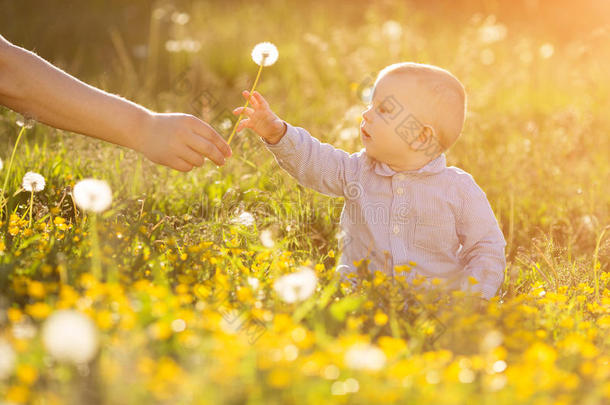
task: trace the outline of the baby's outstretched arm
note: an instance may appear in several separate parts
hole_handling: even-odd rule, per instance
[[[345,196],[356,180],[359,167],[361,161],[358,154],[349,154],[328,144],[320,142],[302,128],[294,127],[279,118],[270,108],[267,102],[260,93],[255,91],[251,96],[252,108],[239,107],[234,110],[234,114],[243,113],[247,118],[239,124],[237,131],[247,128],[254,130],[265,142],[267,147],[274,155],[279,165],[295,178],[300,183],[321,193],[333,196]],[[245,90],[242,95],[247,99],[250,94]]]
[[[203,164],[205,156],[221,166],[231,154],[230,148],[223,138],[206,123],[191,115],[183,114],[165,114],[155,113],[135,103],[88,85],[57,68],[35,54],[10,43],[0,35],[0,104],[51,126],[79,133],[136,150],[152,161],[182,171],[186,171]]]

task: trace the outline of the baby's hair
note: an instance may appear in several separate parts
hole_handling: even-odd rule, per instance
[[[443,151],[447,150],[456,142],[460,135],[463,127],[466,111],[467,102],[465,89],[461,82],[450,72],[437,66],[412,62],[403,62],[390,65],[381,70],[376,80],[375,85],[384,77],[390,74],[407,74],[412,77],[427,91],[429,96],[428,101],[434,105],[434,110],[440,112],[440,115],[434,113],[432,117],[423,117],[424,121],[429,118],[432,122],[423,122],[433,127],[438,137]]]

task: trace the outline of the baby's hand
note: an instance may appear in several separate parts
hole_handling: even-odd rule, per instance
[[[248,108],[239,107],[233,110],[235,115],[243,113],[247,118],[241,121],[237,129],[238,132],[245,128],[250,128],[266,141],[271,144],[275,144],[279,142],[286,132],[286,125],[270,108],[267,102],[259,92],[255,91],[250,99],[253,108],[247,107]],[[244,90],[242,93],[245,99],[248,99],[250,92]]]
[[[176,113],[153,113],[148,115],[146,122],[140,127],[138,137],[140,141],[136,148],[150,160],[156,163],[164,165],[180,171],[186,172],[195,167],[203,166],[205,156],[219,165],[223,165],[226,158],[231,157],[231,149],[224,139],[210,126],[192,115]]]

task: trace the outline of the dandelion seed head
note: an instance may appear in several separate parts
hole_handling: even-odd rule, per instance
[[[51,315],[46,321],[43,327],[42,336],[44,345],[48,352],[55,358],[60,361],[70,362],[76,364],[84,364],[90,361],[96,354],[98,347],[98,339],[96,327],[92,321],[85,315],[75,310],[60,310]]]
[[[355,370],[360,370],[377,371],[383,368],[386,362],[386,357],[383,351],[377,347],[370,344],[358,343],[349,348],[344,357],[345,362],[348,367]]]
[[[254,277],[248,277],[247,279],[247,283],[249,284],[251,288],[255,290],[258,289],[260,283],[258,279]]]
[[[263,42],[256,45],[253,49],[251,54],[252,58],[256,64],[266,66],[270,66],[274,64],[278,59],[279,53],[275,45],[269,42]]]
[[[11,345],[5,340],[0,338],[0,381],[10,376],[13,370],[15,363],[16,355]]]
[[[222,318],[220,322],[220,327],[225,333],[230,334],[237,334],[240,330],[242,326],[243,321],[242,312],[236,309],[232,309],[224,313]]]
[[[112,204],[112,192],[106,181],[94,179],[85,179],[78,182],[74,187],[73,193],[76,205],[83,210],[95,212],[97,213],[105,211]]]
[[[37,173],[33,172],[27,172],[24,176],[22,182],[22,186],[24,190],[32,192],[38,192],[44,190],[45,186],[45,180],[43,176]]]
[[[397,41],[401,38],[403,30],[401,24],[393,20],[389,20],[384,23],[382,27],[382,34],[388,39],[393,41]]]
[[[29,117],[22,116],[15,121],[16,125],[20,127],[25,127],[25,129],[30,129],[34,127],[35,122],[33,118]]]
[[[273,239],[271,230],[267,229],[261,232],[260,237],[261,242],[265,248],[273,248],[275,244],[275,243]]]
[[[172,331],[176,333],[183,332],[186,328],[186,322],[182,319],[176,319],[172,321],[171,326]]]
[[[12,329],[12,333],[15,338],[20,339],[32,339],[36,335],[37,331],[34,325],[26,318],[20,322],[13,324]]]
[[[543,59],[547,59],[551,57],[554,53],[554,47],[553,45],[549,43],[545,43],[540,47],[539,51],[540,55]]]
[[[500,345],[502,342],[504,337],[503,337],[502,333],[496,330],[490,330],[484,337],[481,342],[481,347],[483,351],[489,351]]]
[[[3,168],[3,162],[1,158],[0,161],[0,172]]]
[[[460,370],[458,376],[458,380],[462,383],[467,384],[472,383],[475,379],[476,375],[475,374],[472,370],[468,368],[463,368],[465,369]]]
[[[184,25],[189,22],[191,16],[187,13],[179,12],[174,12],[171,17],[172,22],[179,25]]]
[[[167,40],[165,44],[165,49],[169,52],[173,53],[178,52],[181,50],[181,45],[180,41],[176,40]]]
[[[479,28],[479,38],[481,42],[488,44],[497,42],[502,40],[506,37],[507,33],[507,28],[502,24],[492,24],[486,24]]]
[[[225,131],[230,129],[233,125],[233,123],[230,119],[226,118],[221,121],[220,126],[219,124],[220,129]]]
[[[317,283],[317,277],[314,271],[310,267],[301,266],[298,271],[281,277],[276,280],[274,284],[274,289],[279,296],[284,302],[291,303],[302,301],[310,297],[315,290]]]
[[[584,215],[581,219],[581,221],[585,228],[590,231],[595,231],[595,230],[598,226],[599,222],[595,216],[589,215]]]
[[[242,225],[247,227],[252,226],[255,224],[255,219],[253,215],[251,213],[247,212],[242,212],[238,217],[234,218],[233,218],[232,222],[236,224]]]
[[[339,139],[343,140],[344,141],[348,141],[353,139],[357,139],[359,131],[355,128],[343,128],[339,133]]]
[[[507,363],[503,360],[498,360],[493,363],[492,368],[494,372],[499,373],[503,372],[507,367]]]

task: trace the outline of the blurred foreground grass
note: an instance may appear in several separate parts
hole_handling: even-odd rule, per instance
[[[358,131],[363,92],[379,69],[396,61],[410,60],[443,66],[459,76],[469,92],[469,113],[463,136],[447,155],[448,163],[469,171],[487,194],[506,237],[508,265],[503,289],[481,314],[463,294],[426,293],[376,274],[351,291],[334,279],[340,202],[302,188],[282,172],[253,134],[240,134],[233,146],[234,156],[223,169],[208,164],[185,175],[155,166],[134,153],[37,124],[27,130],[19,146],[7,190],[9,215],[0,220],[0,397],[11,403],[312,403],[471,403],[600,404],[610,401],[608,236],[603,234],[609,222],[610,81],[604,68],[610,61],[609,29],[596,28],[570,39],[557,40],[507,25],[492,15],[479,13],[453,23],[448,15],[391,3],[296,6],[289,14],[282,2],[271,2],[265,7],[248,3],[165,3],[125,9],[146,14],[150,29],[131,37],[126,26],[106,15],[108,40],[100,47],[101,65],[88,67],[82,57],[64,61],[64,67],[82,72],[85,80],[159,110],[183,111],[199,115],[227,135],[231,128],[229,110],[241,103],[239,91],[249,87],[257,70],[249,56],[252,45],[266,39],[278,45],[280,61],[264,71],[259,88],[281,117],[350,152],[360,150]],[[59,309],[77,309],[94,319],[100,350],[90,363],[76,365],[55,360],[41,341],[41,324]],[[90,219],[75,210],[69,190],[83,176],[108,180],[114,192],[114,204],[98,222],[105,273],[119,276],[120,283],[107,283],[90,276]],[[317,290],[303,302],[287,303],[273,287],[274,281],[304,264],[316,270]],[[19,130],[16,113],[0,111],[0,156],[6,165]],[[41,172],[48,185],[34,197],[34,226],[29,228],[26,214],[30,194],[18,191],[25,171]],[[406,310],[396,294],[412,302]]]

